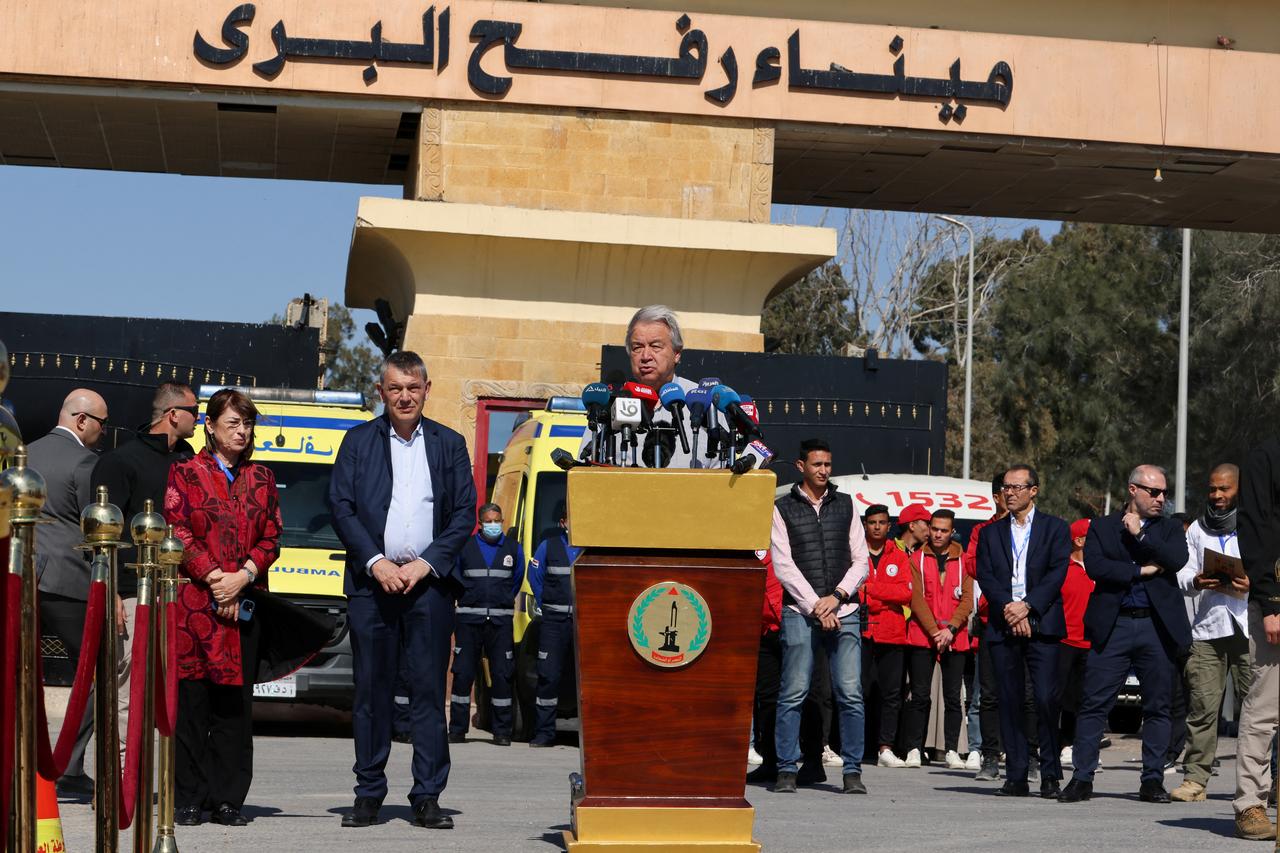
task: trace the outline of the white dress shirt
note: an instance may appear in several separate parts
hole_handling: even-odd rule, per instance
[[[1197,519],[1187,531],[1188,563],[1178,572],[1177,580],[1183,591],[1193,595],[1192,637],[1196,642],[1232,636],[1237,625],[1243,634],[1248,635],[1248,594],[1238,596],[1214,590],[1195,590],[1193,583],[1195,576],[1201,573],[1203,566],[1203,553],[1205,549],[1238,558],[1240,554],[1238,538],[1235,532],[1222,537],[1206,532]]]
[[[367,569],[384,557],[402,565],[419,558],[433,542],[433,510],[434,494],[424,444],[422,427],[420,421],[408,440],[401,438],[392,426],[390,430],[390,453],[393,482],[392,494],[384,529],[384,552],[376,555],[368,562]]]
[[[1025,522],[1020,524],[1015,516],[1010,515],[1011,537],[1011,560],[1013,567],[1011,582],[1012,601],[1021,601],[1025,599],[1027,590],[1026,573],[1026,565],[1035,510],[1034,504],[1025,516]]]

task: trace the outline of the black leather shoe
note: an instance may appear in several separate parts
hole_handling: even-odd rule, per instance
[[[397,743],[410,744],[412,743],[412,735],[408,732],[393,732],[392,736],[392,740]]]
[[[492,743],[498,746],[511,746],[511,737],[508,735],[494,735]]]
[[[341,826],[347,828],[367,827],[375,823],[381,804],[377,799],[365,797],[356,797],[352,811],[342,817]]]
[[[448,742],[451,744],[458,744],[466,742],[466,737],[465,733],[458,733],[450,732],[448,736]]]
[[[775,781],[777,774],[776,766],[772,766],[760,765],[746,774],[746,783],[771,783]]]
[[[1020,781],[1007,780],[995,793],[997,796],[1008,797],[1025,797],[1029,796],[1029,784],[1025,781]]]
[[[861,774],[851,774],[843,774],[843,793],[848,794],[868,794],[867,789],[862,781]]]
[[[423,797],[413,808],[413,824],[417,826],[435,829],[454,829],[454,824],[452,818],[442,812],[435,797]]]
[[[1092,794],[1093,786],[1091,782],[1086,782],[1079,780],[1073,778],[1062,791],[1058,797],[1058,801],[1064,803],[1073,803],[1090,800]]]
[[[1141,783],[1139,794],[1140,801],[1150,803],[1169,803],[1171,798],[1160,782],[1152,781]]]
[[[797,789],[797,774],[793,772],[778,772],[776,780],[771,790],[776,793],[796,793]]]
[[[202,822],[202,809],[197,806],[179,807],[175,812],[175,824],[179,826],[199,826]]]
[[[532,740],[527,744],[531,748],[550,748],[556,745],[552,742],[548,742]]]
[[[57,780],[56,791],[58,795],[66,797],[78,797],[91,798],[94,794],[94,780],[86,774],[77,774],[75,775],[64,775]]]
[[[223,803],[211,812],[210,818],[211,822],[222,825],[232,827],[240,827],[247,826],[248,820],[244,817],[239,809],[227,803]]]
[[[1055,779],[1042,779],[1040,786],[1040,797],[1044,799],[1057,799],[1061,792],[1059,780]]]

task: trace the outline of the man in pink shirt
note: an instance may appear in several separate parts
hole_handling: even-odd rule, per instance
[[[864,532],[850,498],[829,482],[833,457],[828,443],[819,438],[802,441],[797,464],[803,480],[774,503],[771,552],[775,573],[783,588],[781,641],[783,649],[782,672],[775,733],[778,769],[774,792],[795,792],[800,751],[799,740],[801,709],[809,690],[816,648],[820,645],[826,650],[839,722],[844,793],[866,794],[861,778],[861,762],[864,749],[864,712],[861,683],[861,627],[856,596],[868,573],[868,553]]]

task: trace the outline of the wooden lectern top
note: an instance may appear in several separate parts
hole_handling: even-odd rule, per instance
[[[605,468],[575,468],[569,472],[567,501],[571,542],[576,547],[756,551],[769,548],[776,477],[771,471],[753,471],[738,476],[726,470]],[[643,525],[632,523],[642,513]]]

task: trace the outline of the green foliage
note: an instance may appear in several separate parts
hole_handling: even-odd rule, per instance
[[[837,355],[857,337],[856,321],[849,305],[852,292],[839,265],[832,261],[811,272],[801,281],[776,295],[766,303],[762,314],[761,327],[767,349],[782,353],[816,355]]]
[[[377,404],[377,397],[374,387],[377,381],[381,358],[375,350],[363,341],[363,333],[359,342],[356,337],[357,328],[348,308],[338,304],[330,304],[328,309],[325,387],[342,390],[357,390],[363,393],[367,406],[371,409]]]

